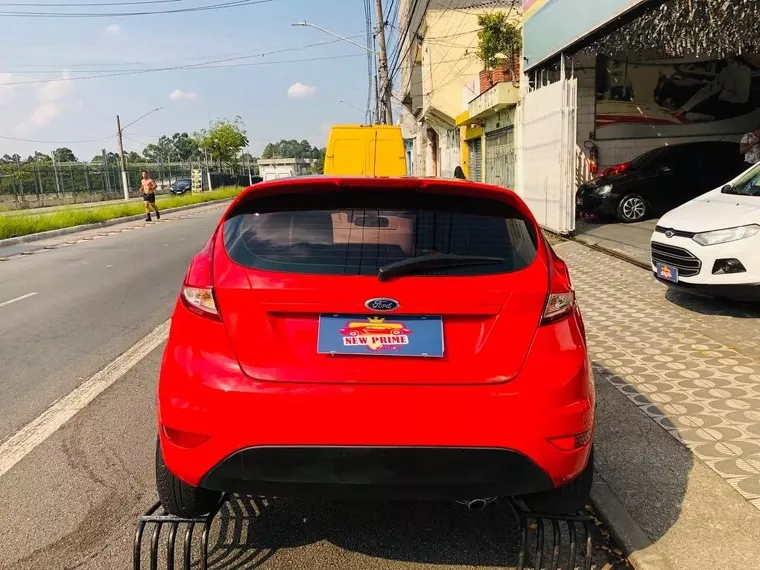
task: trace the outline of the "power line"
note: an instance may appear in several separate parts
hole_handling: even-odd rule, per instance
[[[102,78],[126,76],[165,71],[233,67],[235,65],[214,65],[244,59],[248,59],[292,51],[298,51],[319,45],[324,45],[328,43],[334,43],[339,40],[306,45],[299,48],[288,48],[244,56],[216,60],[203,63],[133,70],[128,70],[120,72],[112,72],[95,75],[75,77],[63,77],[21,81],[0,83],[0,87],[16,85],[33,84],[38,84],[62,81],[75,81]],[[262,65],[280,63],[289,63],[297,61],[314,61],[347,57],[354,57],[362,54],[350,54],[343,56],[334,56],[308,59],[267,62],[258,62],[250,65]]]
[[[275,0],[234,0],[224,3],[169,10],[162,10],[138,12],[88,13],[48,12],[0,12],[0,16],[15,17],[40,18],[81,18],[124,17],[169,14],[186,13],[206,11],[240,7],[268,3]]]
[[[207,63],[209,58],[229,58],[233,59],[239,57],[249,58],[276,53],[283,53],[289,51],[299,51],[304,49],[338,43],[342,41],[337,39],[307,44],[303,46],[285,47],[274,51],[251,54],[247,52],[222,53],[209,55],[202,57],[172,59],[135,62],[68,63],[22,64],[9,64],[6,70],[0,71],[0,73],[18,74],[23,73],[52,73],[59,74],[63,68],[71,73],[86,72],[72,67],[105,67],[112,68],[118,66],[141,66],[146,64],[180,64],[184,62],[188,64],[203,65]],[[136,71],[140,69],[105,69],[101,70],[86,71],[91,72]],[[354,40],[362,35],[358,32],[347,37]],[[52,65],[56,69],[27,69],[30,68],[50,68]]]
[[[393,79],[400,69],[401,62],[405,59],[410,52],[415,40],[424,21],[424,16],[428,9],[431,2],[431,0],[426,0],[425,7],[422,12],[422,16],[413,34],[409,37],[409,30],[411,26],[411,20],[419,0],[415,0],[414,4],[409,14],[409,18],[405,32],[401,40],[402,47],[404,39],[408,38],[409,40],[407,48],[404,54],[401,56],[401,49],[399,49],[399,53],[392,67],[398,68],[390,74]]]
[[[66,141],[39,140],[20,138],[4,136],[0,136],[0,139],[21,142],[25,142],[41,144],[80,144],[100,141],[110,139],[115,137],[115,135],[108,135],[110,136],[89,139]]]
[[[38,7],[85,7],[114,6],[137,5],[175,3],[184,1],[186,0],[137,0],[139,1],[116,2],[79,3],[0,3],[0,6]]]

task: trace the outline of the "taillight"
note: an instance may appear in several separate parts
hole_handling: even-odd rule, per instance
[[[193,312],[202,316],[219,319],[220,315],[213,292],[213,251],[215,236],[213,234],[202,250],[192,260],[183,284],[180,297],[184,305]]]
[[[570,278],[567,266],[548,245],[549,255],[549,270],[550,274],[549,285],[549,291],[540,325],[543,325],[555,322],[564,318],[571,314],[575,308],[575,295]]]
[[[216,304],[213,293],[213,287],[202,288],[183,286],[181,295],[183,301],[187,307],[195,312],[205,316],[219,317],[219,313]]]
[[[625,172],[630,169],[630,163],[626,162],[626,163],[619,164],[605,169],[602,171],[601,176],[617,175]]]

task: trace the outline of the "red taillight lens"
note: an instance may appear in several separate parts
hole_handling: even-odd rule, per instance
[[[600,176],[605,176],[621,174],[627,171],[630,167],[630,163],[621,163],[623,164],[616,165],[603,170]]]
[[[572,451],[589,444],[592,439],[592,429],[579,434],[568,436],[548,439],[550,440],[548,441],[561,450],[566,451]]]
[[[220,315],[213,292],[213,247],[215,235],[214,234],[201,251],[193,258],[182,288],[180,297],[184,305],[189,309],[199,315],[219,319]]]
[[[542,325],[553,323],[566,317],[574,311],[575,307],[575,296],[567,266],[556,254],[549,246],[549,268],[550,276],[549,291],[541,322]]]
[[[219,314],[211,287],[203,288],[183,286],[181,294],[182,299],[186,306],[190,309],[205,316],[210,316],[218,318]]]
[[[166,426],[162,426],[165,435],[169,441],[178,446],[189,449],[197,447],[210,439],[210,436],[204,434],[200,434],[173,429]]]

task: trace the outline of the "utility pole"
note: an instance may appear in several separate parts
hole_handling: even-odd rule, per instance
[[[377,31],[379,54],[378,53],[381,82],[381,94],[385,112],[385,124],[392,125],[393,121],[391,102],[390,84],[389,77],[387,59],[384,16],[383,13],[382,0],[375,0],[377,24]]]
[[[58,175],[57,165],[56,161],[55,152],[54,150],[51,154],[52,162],[54,173],[56,189],[57,194],[60,198],[61,190]]]
[[[129,200],[129,191],[127,174],[126,169],[126,163],[124,154],[122,134],[122,130],[118,114],[116,118],[117,120],[118,144],[121,171],[121,175],[124,197],[125,200]]]

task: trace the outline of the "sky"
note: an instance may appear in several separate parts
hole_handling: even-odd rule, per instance
[[[116,115],[120,115],[122,127],[154,109],[162,108],[123,130],[125,151],[138,151],[163,134],[197,131],[208,126],[209,119],[243,117],[253,156],[258,155],[267,143],[285,139],[304,139],[322,147],[331,124],[364,122],[364,110],[368,93],[367,52],[315,29],[290,25],[304,20],[365,44],[364,3],[359,0],[277,0],[226,9],[132,17],[125,16],[46,18],[8,17],[1,12],[23,11],[78,13],[108,13],[180,9],[221,3],[226,0],[166,0],[153,4],[113,5],[128,0],[13,0],[38,6],[0,5],[3,32],[0,36],[0,155],[17,153],[24,158],[38,150],[47,154],[61,145],[71,148],[80,160],[89,160],[103,149],[116,152]],[[132,71],[196,64],[196,68],[136,73]],[[70,6],[109,2],[110,6]]]

